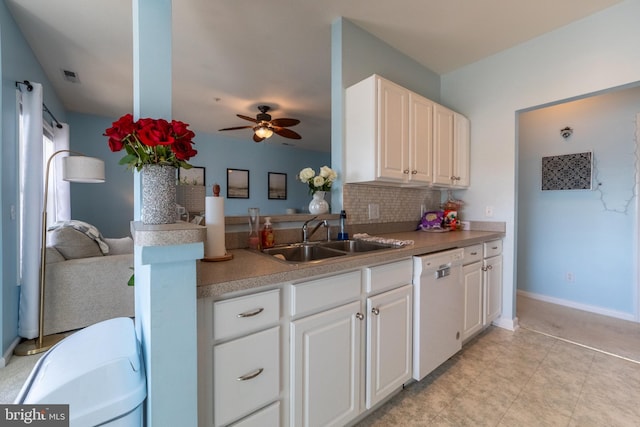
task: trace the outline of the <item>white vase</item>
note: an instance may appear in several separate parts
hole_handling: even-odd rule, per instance
[[[313,194],[313,198],[309,204],[309,212],[312,214],[323,214],[329,212],[329,206],[328,202],[324,199],[325,195],[325,191],[318,191]]]

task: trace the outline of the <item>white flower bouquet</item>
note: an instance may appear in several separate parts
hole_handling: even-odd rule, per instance
[[[313,195],[318,191],[330,191],[332,184],[337,178],[337,173],[327,166],[321,167],[318,176],[313,169],[308,167],[303,169],[299,172],[298,178],[301,182],[309,184],[309,193]]]

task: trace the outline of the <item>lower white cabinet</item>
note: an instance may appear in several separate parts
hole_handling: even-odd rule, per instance
[[[292,380],[291,401],[292,416],[290,421],[293,426],[342,426],[357,416],[360,411],[361,336],[364,317],[361,313],[361,301],[356,301],[294,321],[291,324],[291,376]]]
[[[255,333],[214,347],[214,426],[220,426],[226,425],[278,399],[280,390],[280,353],[279,326],[264,331]]]
[[[254,413],[231,425],[233,427],[276,427],[280,426],[280,402],[276,402]]]
[[[483,324],[488,325],[494,320],[500,317],[502,309],[502,255],[497,255],[483,260],[483,277],[485,293],[484,305],[484,311],[485,315]]]
[[[481,330],[485,324],[484,321],[483,281],[482,262],[479,261],[463,266],[464,309],[463,331],[462,338],[463,342]]]
[[[367,298],[366,380],[366,408],[370,409],[405,383],[412,375],[412,285],[405,286]]]

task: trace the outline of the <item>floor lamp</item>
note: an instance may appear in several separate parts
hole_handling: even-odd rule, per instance
[[[58,155],[63,153],[74,154],[63,158],[62,170],[63,180],[71,182],[94,183],[100,183],[105,181],[104,161],[96,158],[88,157],[81,153],[70,150],[60,150],[53,153],[48,159],[45,172],[44,196],[43,203],[41,238],[41,248],[39,278],[39,333],[37,338],[20,343],[13,353],[20,356],[37,354],[46,351],[64,338],[66,334],[56,334],[44,336],[45,279],[46,275],[46,252],[47,210],[50,166],[53,159]]]

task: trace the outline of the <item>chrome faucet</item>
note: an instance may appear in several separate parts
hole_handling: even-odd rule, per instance
[[[317,216],[304,222],[302,229],[302,237],[303,243],[307,243],[309,238],[317,231],[320,226],[324,226],[327,231],[327,241],[331,240],[330,239],[330,227],[327,220],[320,220],[310,232],[309,232],[308,228],[308,224],[313,220],[317,219]]]

